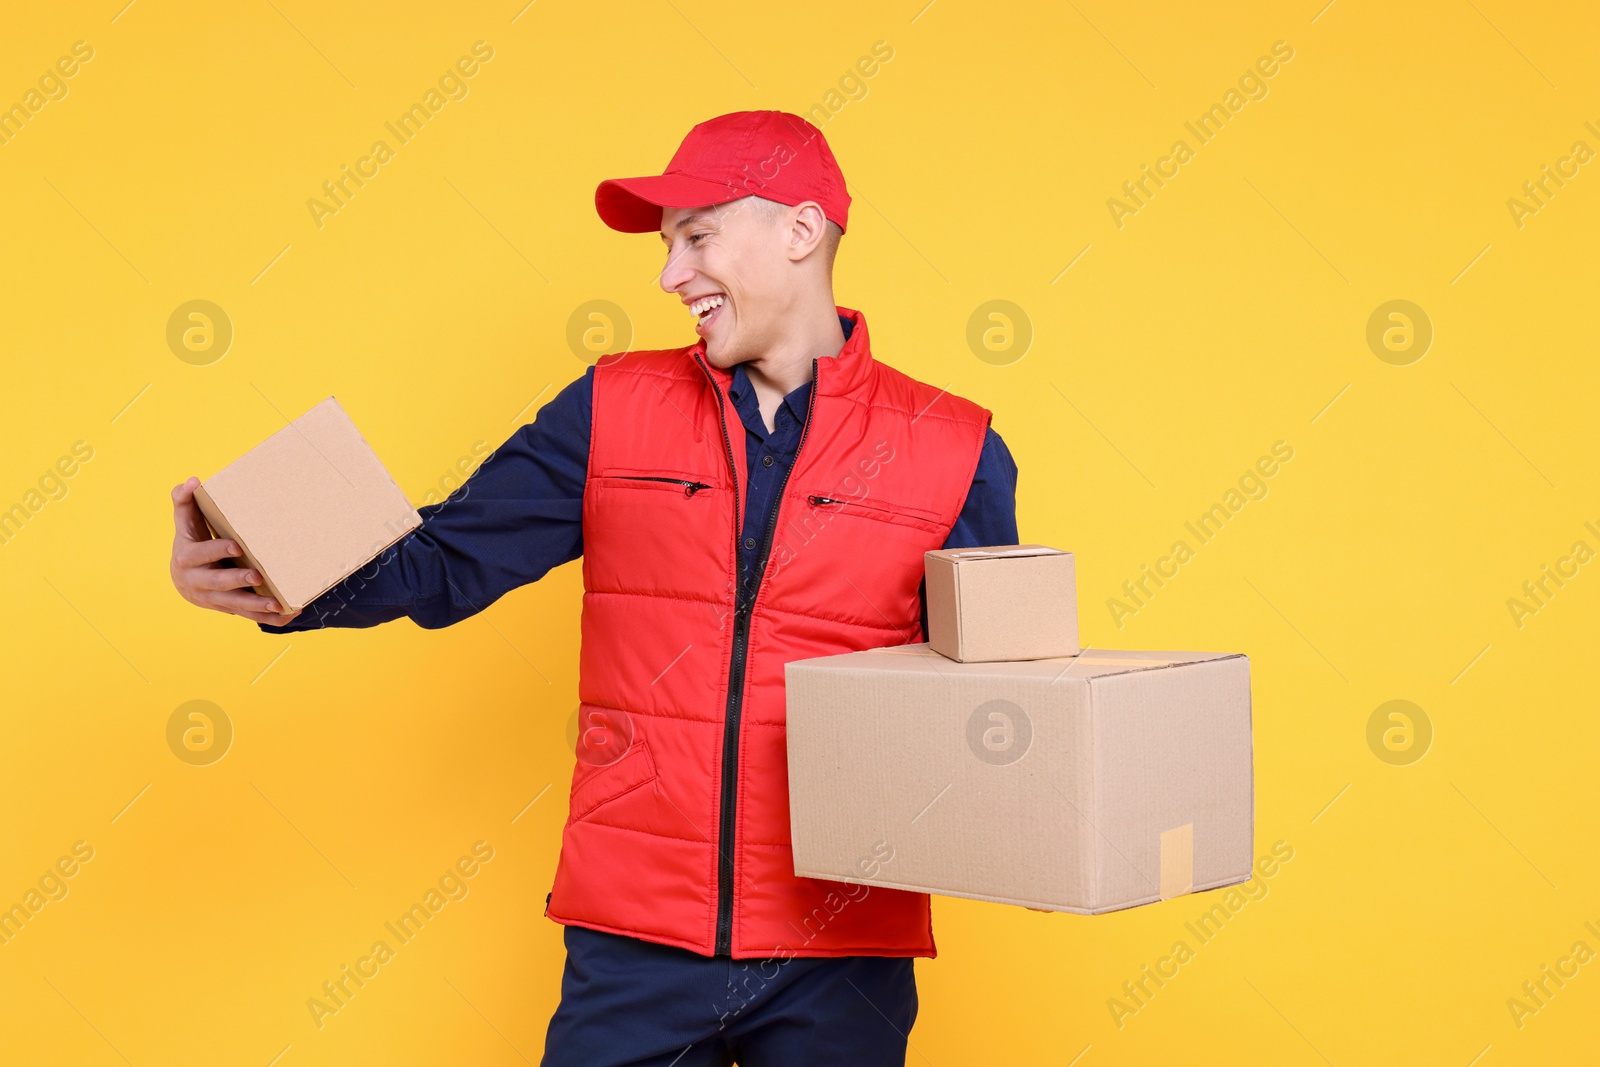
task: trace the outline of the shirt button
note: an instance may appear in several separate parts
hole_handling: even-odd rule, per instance
[[[772,455],[765,455],[762,460],[763,466],[768,467],[772,466],[774,462]]]
[[[753,537],[746,537],[744,540],[744,548],[751,549],[755,548],[755,541]]]

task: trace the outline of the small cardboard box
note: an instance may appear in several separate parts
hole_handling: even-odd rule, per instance
[[[257,569],[265,581],[253,591],[277,599],[285,614],[299,610],[421,524],[421,518],[332,395],[196,488],[195,500],[216,535],[236,540],[244,550],[236,565]]]
[[[1040,544],[933,550],[925,553],[925,568],[929,645],[947,657],[960,662],[1023,660],[1075,655],[1080,652],[1073,554]]]
[[[797,875],[1088,914],[1107,912],[1246,881],[1252,876],[1254,812],[1249,661],[1243,654],[1092,650],[1073,657],[1014,662],[955,663],[921,643],[786,663],[788,760],[793,858]]]

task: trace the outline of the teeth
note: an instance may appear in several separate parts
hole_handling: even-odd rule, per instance
[[[725,299],[720,295],[715,295],[695,302],[690,307],[691,312],[697,316],[702,316],[709,311],[721,306]]]

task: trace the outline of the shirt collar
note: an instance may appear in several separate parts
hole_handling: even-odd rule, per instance
[[[728,395],[749,431],[764,439],[769,433],[760,417],[759,405],[744,364],[740,363],[734,369]],[[789,411],[796,425],[803,425],[806,419],[812,382],[807,381],[794,389],[784,397],[782,403]]]

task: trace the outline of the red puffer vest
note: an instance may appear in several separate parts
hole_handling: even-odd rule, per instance
[[[745,430],[726,393],[733,376],[704,360],[704,341],[687,348],[632,353],[596,368],[588,478],[584,496],[579,743],[559,861],[546,913],[556,921],[728,957],[936,956],[928,895],[794,875],[785,755],[785,662],[922,640],[919,595],[925,551],[942,547],[970,488],[992,412],[873,360],[864,316],[840,307],[855,326],[839,355],[814,361],[810,409],[794,462],[777,503],[778,516],[753,603],[737,606],[737,541],[747,480]]]

